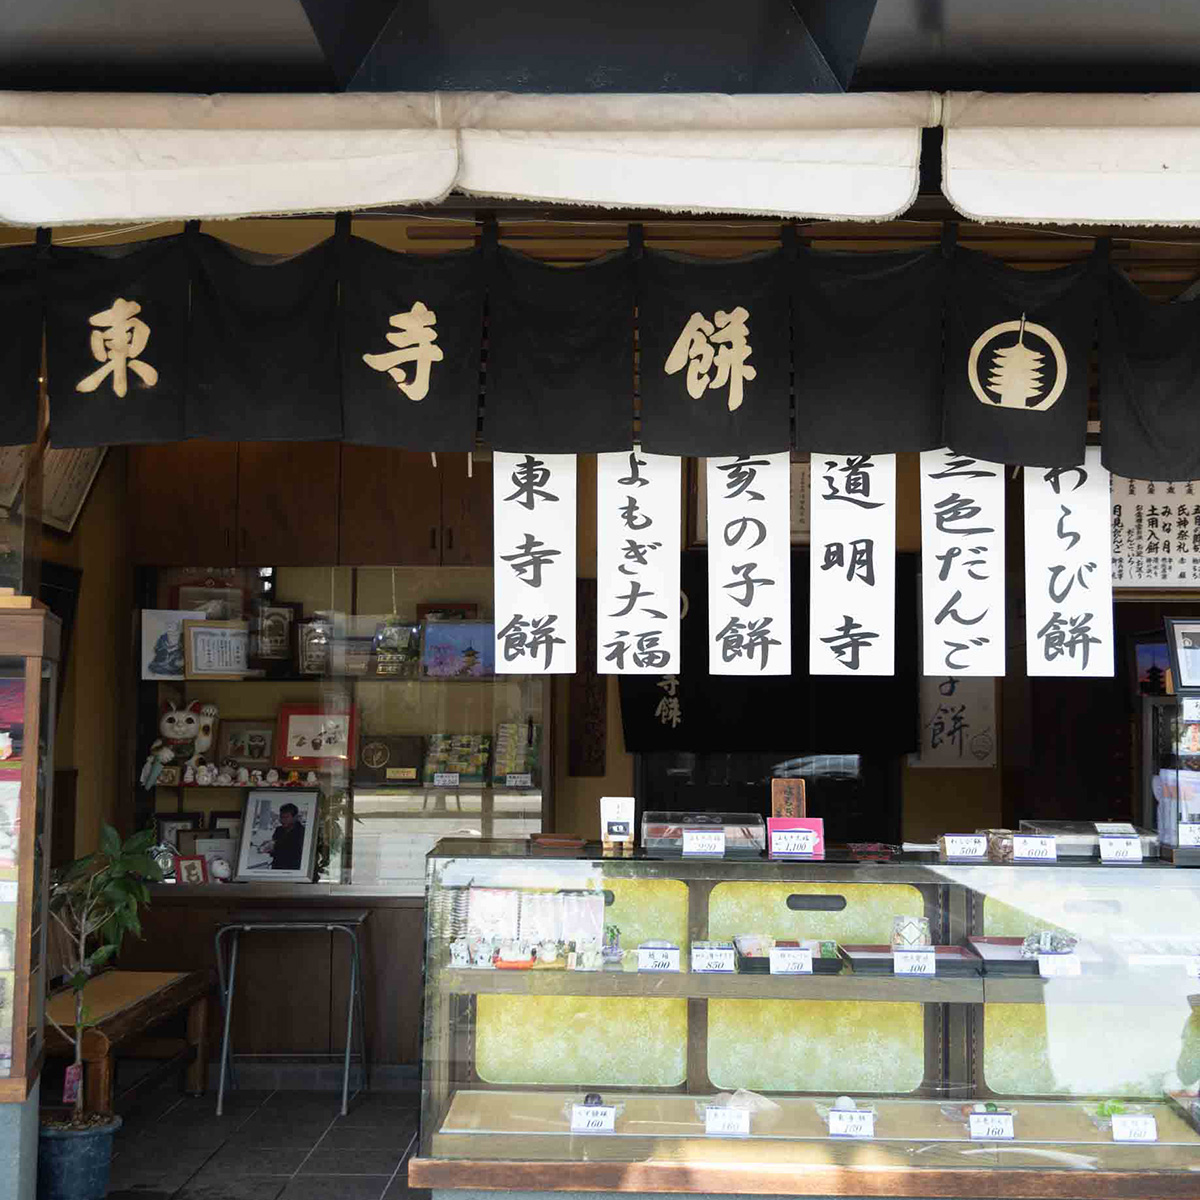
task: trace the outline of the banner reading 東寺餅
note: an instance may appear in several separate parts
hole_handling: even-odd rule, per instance
[[[709,671],[715,675],[789,675],[792,667],[789,515],[790,455],[786,454],[710,456],[707,462],[708,596]]]
[[[1088,447],[1084,464],[1076,467],[1024,470],[1025,573],[1027,670],[1030,676],[1107,677],[1114,675],[1114,653],[1109,472],[1100,464],[1100,447]]]
[[[809,653],[811,675],[893,675],[895,659],[895,572],[896,472],[894,455],[812,455]]]
[[[923,671],[926,676],[1004,676],[1005,666],[1004,532],[1005,490],[1003,466],[940,449],[920,454],[922,573]]]
[[[571,674],[576,665],[576,456],[517,454],[495,451],[493,456],[495,661],[497,674]]]
[[[597,456],[597,667],[599,673],[673,675],[679,671],[680,645],[681,462],[678,457],[653,455],[636,450],[626,453],[602,453]]]

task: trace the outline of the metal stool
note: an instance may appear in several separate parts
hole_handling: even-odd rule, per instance
[[[361,1075],[360,1091],[368,1088],[368,1072],[358,930],[368,918],[370,910],[310,909],[274,909],[234,912],[228,922],[219,926],[214,937],[220,997],[223,1009],[223,1030],[216,1115],[221,1116],[227,1076],[234,1087],[230,1038],[232,1005],[235,986],[240,937],[243,932],[270,931],[339,931],[348,937],[351,955],[351,973],[347,1009],[347,1024],[343,1071],[342,1116],[348,1112],[350,1070],[357,1012],[357,1026]],[[226,934],[232,935],[227,971],[222,943]]]

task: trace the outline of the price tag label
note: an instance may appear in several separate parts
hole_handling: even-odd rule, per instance
[[[1200,979],[1200,956],[1194,956],[1185,961],[1185,973],[1187,977]]]
[[[0,902],[12,903],[18,901],[18,885],[17,881],[0,881]]]
[[[1200,823],[1192,822],[1180,822],[1178,826],[1178,846],[1183,847],[1200,847]]]
[[[1039,975],[1044,978],[1076,977],[1081,975],[1081,961],[1078,955],[1074,953],[1044,953],[1038,955],[1038,965]]]
[[[893,954],[894,974],[898,976],[910,976],[933,977],[936,972],[936,959],[934,950],[918,950],[896,949]]]
[[[725,853],[725,829],[685,828],[683,832],[683,841],[682,852],[684,856],[698,856],[723,857]]]
[[[1013,1113],[1009,1112],[986,1112],[982,1113],[969,1113],[969,1137],[974,1140],[1011,1140],[1015,1138]]]
[[[953,835],[947,834],[944,839],[947,858],[972,858],[982,859],[987,857],[987,839],[985,835]]]
[[[571,1132],[593,1134],[615,1132],[615,1106],[591,1106],[573,1103],[571,1113]]]
[[[531,773],[508,773],[505,777],[505,786],[511,788],[528,788],[532,787],[532,777]]]
[[[1101,861],[1107,863],[1142,862],[1142,850],[1140,838],[1134,835],[1103,834],[1099,839]]]
[[[795,830],[774,830],[771,835],[770,851],[774,855],[810,855],[815,852],[818,836],[814,830],[797,829]]]
[[[1112,1136],[1114,1142],[1131,1142],[1142,1143],[1158,1141],[1156,1121],[1152,1115],[1144,1114],[1113,1114],[1112,1119]]]
[[[433,781],[435,787],[458,787],[460,780],[460,772],[435,772]]]
[[[718,947],[716,948],[692,948],[691,953],[691,972],[696,973],[734,973],[736,969],[734,948]]]
[[[812,948],[808,947],[776,947],[769,950],[770,974],[775,975],[813,974]]]
[[[1056,842],[1054,836],[1030,835],[1015,835],[1013,841],[1013,861],[1050,862],[1057,861]]]
[[[831,1109],[828,1115],[830,1135],[834,1137],[859,1138],[874,1138],[874,1112],[862,1110],[847,1110]]]
[[[750,1110],[711,1105],[705,1108],[705,1131],[707,1135],[720,1136],[748,1136],[750,1132]]]
[[[1185,722],[1200,722],[1200,696],[1186,696],[1181,698],[1182,702],[1182,720]]]
[[[678,972],[680,968],[680,951],[677,947],[661,948],[638,947],[638,971],[643,972]]]

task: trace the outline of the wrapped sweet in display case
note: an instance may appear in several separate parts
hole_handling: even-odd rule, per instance
[[[1062,858],[1057,864],[945,863],[930,853],[898,853],[886,861],[865,861],[831,847],[822,861],[603,855],[597,845],[549,850],[514,841],[445,840],[427,858],[428,913],[421,1133],[409,1183],[434,1188],[488,1187],[501,1174],[528,1189],[944,1196],[1184,1196],[1200,1166],[1200,939],[1192,936],[1200,911],[1200,875],[1152,859],[1133,864]]]

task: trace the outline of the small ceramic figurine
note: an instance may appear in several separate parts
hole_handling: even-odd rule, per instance
[[[214,741],[218,711],[215,705],[195,701],[184,709],[179,709],[169,702],[165,703],[159,722],[159,736],[152,744],[140,776],[141,785],[148,790],[154,787],[164,766],[185,764],[194,769],[207,760],[205,756]]]
[[[217,786],[227,787],[232,785],[234,779],[230,771],[224,769],[218,772],[215,782]]]
[[[244,767],[237,768],[236,781],[239,786],[245,786],[249,784],[251,777],[248,768]]]
[[[318,778],[316,772],[310,770],[305,777],[305,783],[309,786],[318,786]]]
[[[196,783],[202,786],[211,786],[215,783],[217,775],[216,768],[207,763],[201,763],[196,769],[195,775]]]
[[[263,772],[260,769],[256,768],[250,772],[250,784],[256,787],[262,787],[264,780]]]
[[[558,948],[557,943],[551,940],[548,940],[541,943],[537,949],[537,960],[542,963],[547,964],[552,964],[558,959]]]
[[[194,784],[196,781],[194,767],[189,763],[184,770],[183,779],[184,785]]]
[[[460,938],[450,943],[451,964],[456,967],[469,967],[471,963],[470,947],[466,938]]]
[[[302,780],[298,771],[293,769],[294,770],[289,771],[286,777],[285,784],[290,787],[299,785]]]
[[[221,882],[226,882],[232,878],[232,868],[230,863],[225,858],[217,857],[211,860],[208,865],[209,874],[211,879]]]
[[[276,769],[272,768],[267,771],[265,778],[265,782],[269,785],[277,785],[279,782],[279,773]]]

